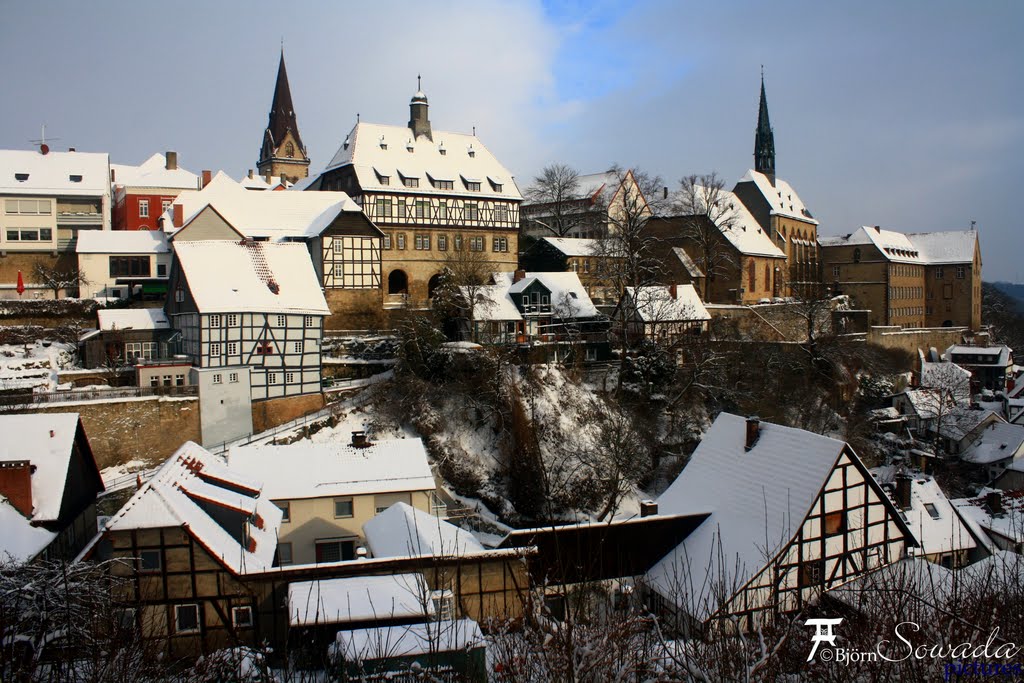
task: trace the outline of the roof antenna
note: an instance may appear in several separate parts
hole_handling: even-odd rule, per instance
[[[360,115],[358,111],[357,113],[357,123],[361,122],[360,121]]]
[[[970,229],[971,231],[975,231],[977,222],[976,220],[971,220],[970,223]]]
[[[421,84],[421,75],[417,74],[417,91],[420,92],[422,91]]]
[[[44,122],[41,127],[41,138],[39,139],[29,141],[30,143],[39,145],[41,154],[47,154],[49,151],[49,147],[47,143],[46,132],[46,125]],[[61,138],[51,138],[50,141],[58,140]]]
[[[475,138],[476,135],[476,128],[475,124],[472,128],[472,133]]]

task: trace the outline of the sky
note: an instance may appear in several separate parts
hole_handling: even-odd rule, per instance
[[[860,2],[608,0],[401,3],[217,1],[130,2],[63,0],[31,2],[0,0],[0,58],[5,68],[0,148],[29,149],[44,125],[52,149],[109,152],[113,163],[139,164],[155,152],[176,150],[183,168],[224,170],[237,179],[255,167],[271,101],[282,41],[299,127],[316,171],[329,161],[356,120],[403,125],[420,74],[434,129],[476,133],[525,188],[546,164],[560,162],[590,174],[618,164],[658,174],[672,188],[686,175],[715,171],[732,183],[751,167],[762,64],[775,139],[777,174],[791,183],[819,221],[821,235],[846,234],[868,224],[906,232],[967,229],[976,220],[982,244],[984,279],[1024,282],[1024,235],[1014,183],[1024,176],[1024,4],[1015,0]]]

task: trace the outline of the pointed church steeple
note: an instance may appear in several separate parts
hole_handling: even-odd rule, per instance
[[[775,152],[773,131],[770,124],[762,67],[760,98],[758,121],[755,136],[755,147],[754,152],[755,170],[766,175],[774,184],[775,176]]]
[[[293,105],[282,46],[277,76],[268,123],[263,138],[258,166],[261,174],[282,175],[293,182],[300,178],[307,177],[309,161],[306,150],[301,140]]]

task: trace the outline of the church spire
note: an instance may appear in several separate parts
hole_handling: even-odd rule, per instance
[[[762,67],[760,99],[758,121],[755,136],[755,147],[754,152],[755,170],[766,175],[773,183],[775,179],[775,152],[773,131],[770,125]]]
[[[278,71],[268,123],[264,134],[258,166],[262,175],[269,170],[272,175],[282,175],[293,182],[299,178],[307,176],[309,162],[306,149],[301,140],[293,105],[284,57],[282,42]]]

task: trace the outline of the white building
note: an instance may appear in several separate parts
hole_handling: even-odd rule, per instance
[[[159,231],[119,231],[84,231],[77,240],[78,267],[84,281],[80,288],[80,296],[84,298],[97,298],[104,297],[117,299],[130,298],[134,295],[146,293],[160,295],[165,294],[171,260],[171,251],[166,234]]]

